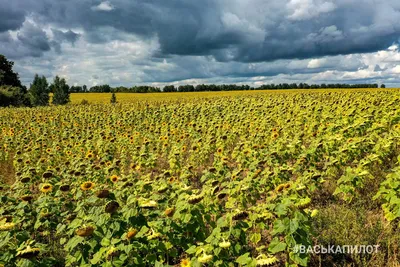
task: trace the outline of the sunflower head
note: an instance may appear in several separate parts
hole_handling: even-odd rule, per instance
[[[20,181],[23,183],[28,183],[32,180],[31,179],[30,177],[23,177],[23,179],[22,177]]]
[[[40,249],[38,248],[32,248],[29,246],[23,250],[18,251],[18,253],[16,255],[17,257],[27,259],[31,259],[37,257],[40,253]]]
[[[173,208],[167,208],[164,212],[164,214],[168,217],[172,217],[175,211],[175,208],[171,207]]]
[[[62,185],[61,185],[59,189],[60,189],[60,191],[64,192],[68,192],[70,189],[70,185],[66,184]]]
[[[91,225],[85,225],[75,231],[76,235],[83,237],[86,237],[92,235],[95,229],[95,227]]]
[[[130,228],[128,232],[127,233],[126,237],[129,241],[130,240],[135,237],[138,232],[138,230],[133,228]]]
[[[275,189],[276,192],[278,193],[282,192],[285,188],[285,184],[282,184],[278,185]]]
[[[202,256],[198,258],[198,261],[201,263],[206,263],[210,262],[213,258],[213,255],[211,255],[203,254]]]
[[[118,249],[114,247],[113,247],[107,251],[107,257],[106,255],[107,260],[111,260],[113,257],[117,257],[120,253]]]
[[[245,220],[247,217],[248,219],[249,213],[245,211],[239,211],[235,213],[232,217],[233,220]]]
[[[219,247],[224,248],[229,248],[231,245],[232,244],[228,241],[224,241],[220,243],[219,242]]]
[[[0,222],[0,231],[9,231],[15,228],[16,226],[16,224],[11,222],[4,222],[7,220],[2,220],[4,221]]]
[[[30,202],[33,198],[33,196],[31,195],[25,195],[21,197],[21,200],[28,202]]]
[[[118,182],[119,178],[117,175],[112,175],[110,178],[111,182],[115,183]]]
[[[48,193],[52,191],[53,187],[51,184],[47,183],[46,183],[42,185],[40,189],[41,192],[44,193]]]
[[[110,214],[111,214],[115,213],[120,206],[118,202],[114,201],[111,201],[106,204],[105,211]]]
[[[304,209],[308,208],[311,204],[312,202],[311,198],[307,197],[303,199],[301,199],[297,204],[296,202],[295,206],[300,209]]]
[[[266,257],[268,256],[263,255],[263,257],[258,257],[256,264],[256,266],[269,266],[274,264],[278,262],[278,260],[275,256],[271,257]]]
[[[180,267],[191,267],[191,263],[189,259],[182,259],[180,263]]]
[[[150,209],[157,208],[158,205],[156,201],[151,200],[146,202],[145,202],[140,205],[140,207],[146,209]]]
[[[106,189],[104,189],[96,192],[96,196],[99,198],[106,198],[110,195],[110,191]]]
[[[49,178],[53,177],[53,173],[50,171],[45,171],[47,172],[43,173],[42,177],[45,178]]]
[[[204,197],[203,195],[193,195],[188,198],[188,203],[194,205],[192,204],[196,204],[200,202]]]
[[[83,191],[85,191],[93,189],[95,185],[93,182],[88,181],[83,183],[82,182],[81,186],[80,186]]]

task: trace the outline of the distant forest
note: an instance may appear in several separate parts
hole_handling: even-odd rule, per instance
[[[379,88],[379,84],[312,84],[302,83],[298,84],[294,83],[290,84],[286,83],[280,84],[267,84],[256,87],[252,87],[248,85],[223,84],[221,85],[210,84],[188,85],[179,85],[181,86],[167,85],[162,88],[150,86],[144,86],[122,87],[124,86],[116,87],[112,87],[108,85],[99,85],[89,88],[86,86],[70,86],[70,93],[115,93],[119,92],[130,93],[144,93],[167,92],[193,92],[216,91],[227,91],[250,90],[274,90],[297,89],[312,89],[335,88]],[[380,88],[386,88],[383,83]]]

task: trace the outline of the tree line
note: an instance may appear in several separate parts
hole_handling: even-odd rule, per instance
[[[0,106],[45,106],[50,104],[50,93],[52,93],[52,98],[51,103],[54,105],[64,105],[70,102],[70,93],[145,93],[168,92],[195,92],[218,91],[260,90],[274,90],[297,89],[312,89],[335,88],[378,88],[379,84],[319,84],[295,83],[265,84],[258,87],[254,87],[247,85],[225,84],[214,84],[182,85],[177,86],[171,85],[167,85],[162,88],[158,87],[143,85],[139,86],[127,87],[122,86],[116,87],[112,87],[106,84],[93,86],[89,88],[85,85],[81,86],[69,86],[64,78],[56,76],[50,85],[44,76],[35,75],[34,79],[29,89],[20,82],[18,73],[13,72],[13,62],[7,60],[5,56],[0,55]],[[380,88],[387,88],[383,83]]]
[[[254,87],[247,85],[225,84],[218,85],[214,84],[186,85],[175,86],[173,85],[167,85],[162,88],[150,86],[141,86],[125,87],[121,86],[117,87],[112,87],[109,85],[98,85],[88,88],[85,86],[72,86],[70,92],[73,93],[142,93],[169,92],[195,92],[218,91],[228,91],[251,90],[274,90],[297,89],[313,89],[336,88],[350,89],[355,88],[379,88],[379,84],[312,84],[302,83],[298,84],[294,83],[290,84],[284,83],[282,84],[265,84],[258,87]],[[383,83],[380,88],[387,88]]]
[[[53,93],[51,103],[54,105],[64,105],[70,102],[70,88],[65,79],[56,76],[51,84],[48,84],[47,79],[43,76],[35,75],[34,79],[29,89],[21,83],[18,73],[13,71],[13,62],[7,60],[5,56],[0,55],[0,106],[6,107],[7,106],[45,106],[50,104],[50,93]]]

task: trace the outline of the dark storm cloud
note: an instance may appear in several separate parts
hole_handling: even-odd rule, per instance
[[[1,19],[0,29],[14,29],[21,25],[21,15],[24,11],[32,15],[43,24],[50,24],[65,28],[83,28],[87,34],[86,39],[93,43],[101,43],[123,38],[122,32],[133,34],[146,38],[158,37],[160,50],[157,56],[180,55],[210,55],[222,62],[236,61],[243,62],[253,62],[272,61],[280,59],[299,59],[333,55],[371,52],[386,48],[398,40],[400,35],[400,4],[395,0],[376,1],[370,0],[339,0],[335,1],[315,0],[290,0],[278,1],[244,0],[211,0],[197,1],[175,0],[166,1],[162,0],[147,1],[129,0],[100,1],[78,0],[64,1],[42,0],[20,0],[20,10],[11,10],[21,14],[14,19]],[[66,38],[73,42],[78,37],[68,30]],[[4,14],[9,14],[5,1],[1,0]]]
[[[68,42],[72,44],[73,44],[77,41],[80,36],[80,34],[74,32],[70,30],[69,30],[65,32],[55,29],[52,29],[53,35],[54,35],[54,39],[58,41],[59,42]]]
[[[34,51],[44,51],[42,52],[49,51],[51,48],[49,42],[49,40],[46,34],[43,30],[38,27],[37,27],[30,23],[26,23],[17,36],[18,40],[25,46],[30,49]]]
[[[21,27],[25,19],[26,14],[24,9],[19,9],[16,7],[16,3],[11,2],[13,1],[8,1],[0,0],[0,33],[3,32],[10,30],[15,30]]]
[[[0,54],[4,54],[9,57],[15,59],[26,57],[40,57],[46,52],[51,50],[51,42],[45,32],[40,28],[29,22],[25,22],[14,39],[9,32],[7,32],[0,34]]]
[[[360,80],[379,77],[384,80],[383,72],[393,75],[400,72],[395,63],[378,55],[371,58],[365,53],[381,51],[398,42],[400,35],[400,0],[284,0],[280,1],[266,0],[205,0],[199,1],[177,0],[73,0],[64,1],[44,0],[0,0],[0,53],[21,64],[21,71],[28,74],[33,71],[29,58],[38,57],[49,64],[35,64],[35,72],[61,72],[72,77],[73,81],[122,83],[139,82],[169,82],[188,79],[208,79],[234,81],[250,81],[254,77],[267,80],[280,79],[299,80],[316,76],[319,81],[333,79],[347,79],[343,73],[352,73],[349,77],[356,80],[359,75]],[[103,74],[96,80],[97,73]],[[27,64],[25,71],[22,64]]]

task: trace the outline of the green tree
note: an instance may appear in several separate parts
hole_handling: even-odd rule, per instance
[[[55,105],[64,105],[70,102],[70,98],[69,87],[64,78],[61,78],[57,76],[54,79],[52,86],[51,84],[51,89],[53,92],[53,98],[52,103]]]
[[[0,86],[7,86],[18,87],[22,89],[24,89],[19,79],[19,78],[18,74],[13,71],[13,68],[14,62],[10,61],[7,60],[5,56],[0,54]]]
[[[24,92],[24,88],[20,87],[4,86],[0,86],[0,105],[1,107],[14,106],[18,107],[25,106],[30,106],[30,101],[28,95]]]
[[[49,104],[49,86],[47,81],[45,77],[44,76],[40,77],[36,74],[33,82],[30,86],[30,90],[29,91],[31,99],[32,105],[37,106],[45,106]]]
[[[111,104],[113,104],[117,103],[117,101],[115,93],[112,93],[111,100],[110,99]]]

